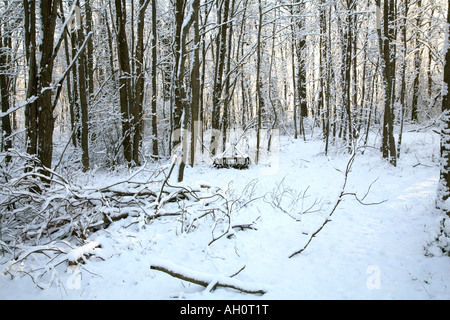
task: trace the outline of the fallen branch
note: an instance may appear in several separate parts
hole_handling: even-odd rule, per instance
[[[298,250],[290,255],[289,258],[291,258],[296,255],[299,254],[305,250],[312,240],[324,227],[329,221],[331,221],[330,217],[331,217],[342,200],[342,199],[345,194],[345,190],[348,179],[348,175],[350,171],[356,155],[356,152],[353,152],[353,153],[349,160],[347,164],[345,173],[344,174],[344,182],[340,193],[332,209],[327,217],[320,227],[313,233],[307,243],[299,250]]]
[[[101,247],[100,243],[91,241],[76,247],[63,239],[58,241],[53,241],[47,245],[31,246],[25,246],[19,245],[14,248],[14,259],[2,265],[1,273],[10,275],[12,279],[21,274],[27,275],[38,288],[42,290],[46,289],[54,281],[59,281],[55,268],[61,264],[66,264],[70,266],[85,264],[87,259],[93,256],[103,260],[103,258],[98,254]],[[39,257],[41,254],[47,260],[44,267],[42,261]],[[47,275],[46,279],[43,278]]]
[[[161,187],[159,197],[158,195],[157,203],[159,204],[161,200],[162,195],[164,188],[168,181],[175,166],[176,162],[177,161],[173,161],[173,163],[170,169],[168,176],[167,175]]]
[[[155,260],[150,264],[150,269],[160,271],[168,274],[173,277],[199,285],[208,288],[221,287],[230,288],[242,292],[252,294],[257,294],[264,295],[267,291],[253,286],[252,284],[245,283],[233,278],[220,275],[199,272],[182,267],[167,261],[159,260]]]
[[[246,229],[254,230],[258,230],[254,227],[253,228],[253,223],[248,223],[250,224],[243,224],[233,225],[232,228],[235,229],[240,229],[240,231],[242,231]]]
[[[301,249],[296,251],[288,257],[291,258],[298,254],[302,253],[308,246],[311,242],[314,237],[324,228],[327,223],[331,221],[331,217],[341,202],[344,196],[349,195],[353,195],[360,204],[365,205],[374,205],[381,204],[387,200],[384,200],[380,202],[372,203],[367,203],[363,202],[367,196],[372,186],[377,180],[373,181],[370,185],[366,193],[362,199],[359,199],[356,193],[345,192],[346,186],[348,181],[348,177],[356,155],[356,151],[355,149],[347,164],[346,169],[344,175],[344,181],[341,190],[337,199],[332,209],[325,219],[323,223],[319,226],[317,230],[312,233],[309,239],[305,245]]]

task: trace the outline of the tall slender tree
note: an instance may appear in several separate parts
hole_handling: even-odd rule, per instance
[[[396,149],[393,131],[393,123],[394,91],[395,90],[394,85],[395,72],[394,68],[394,53],[393,46],[394,36],[395,8],[393,0],[385,0],[383,8],[383,33],[379,27],[378,32],[381,63],[383,82],[383,96],[384,110],[382,134],[382,154],[383,158],[388,159],[391,164],[396,166]],[[380,8],[380,0],[377,0],[377,7]]]
[[[151,0],[139,0],[139,7],[137,27],[137,43],[135,51],[135,58],[132,60],[135,61],[135,75],[136,79],[133,90],[134,94],[133,119],[133,161],[136,165],[140,165],[139,156],[139,152],[142,139],[142,120],[144,96],[144,38],[145,16],[145,12]]]
[[[446,27],[444,51],[445,57],[445,61],[442,93],[443,97],[442,102],[441,125],[441,134],[440,149],[441,153],[440,170],[440,177],[438,185],[437,198],[437,207],[444,212],[450,217],[450,206],[447,201],[450,197],[450,95],[449,91],[450,87],[450,34],[450,0],[448,2],[447,22]]]
[[[411,107],[411,121],[418,121],[418,116],[419,112],[418,108],[419,100],[421,93],[419,88],[420,80],[422,55],[422,51],[419,39],[421,35],[422,14],[423,16],[422,7],[422,0],[418,0],[416,3],[416,17],[415,28],[417,29],[416,34],[416,46],[414,54],[414,68],[413,73],[414,71],[413,90],[413,95]]]
[[[305,23],[302,15],[305,7],[304,3],[300,2],[293,12],[297,15],[296,19],[295,34],[294,36],[296,48],[297,66],[296,75],[297,73],[296,83],[296,87],[297,107],[296,107],[299,111],[298,115],[299,117],[299,130],[304,139],[306,139],[305,135],[304,122],[304,118],[308,116],[307,101],[307,92],[306,88],[307,84],[307,80],[306,75],[307,75],[306,60],[306,38],[304,30]]]
[[[132,164],[132,147],[131,138],[132,124],[131,115],[132,115],[130,106],[132,106],[131,81],[131,73],[129,51],[126,30],[126,5],[124,0],[115,0],[116,15],[117,41],[118,58],[120,70],[120,108],[122,116],[122,136],[123,143],[122,143],[125,161],[130,165]]]
[[[28,70],[27,96],[25,116],[26,114],[27,139],[28,146],[27,150],[29,154],[37,156],[41,166],[51,168],[53,151],[53,139],[54,121],[52,97],[52,91],[53,69],[54,63],[62,37],[55,47],[54,42],[54,38],[57,15],[58,0],[52,0],[41,2],[39,6],[40,36],[39,42],[36,41],[36,1],[24,1],[24,17],[26,54]],[[48,171],[44,170],[43,174],[48,176]]]
[[[181,143],[181,156],[178,174],[178,181],[181,182],[184,178],[184,170],[186,165],[188,153],[188,144],[186,131],[189,118],[191,114],[191,108],[190,101],[187,101],[187,94],[184,81],[185,81],[185,63],[187,54],[186,39],[189,31],[195,19],[195,12],[198,8],[198,3],[193,0],[187,1],[177,1],[175,13],[175,38],[174,53],[175,61],[174,76],[175,112],[174,118],[175,124],[176,141],[178,145]],[[185,16],[185,11],[188,7],[188,13],[186,18]],[[194,9],[196,4],[197,4],[197,9]]]
[[[223,77],[227,48],[227,39],[228,21],[230,5],[230,0],[217,1],[218,19],[217,24],[219,25],[218,32],[215,43],[216,47],[215,66],[212,103],[212,130],[220,130],[220,126],[221,106],[223,105],[223,101],[222,97],[224,84]],[[212,153],[215,154],[219,143],[215,134],[213,134],[211,139]]]
[[[200,29],[199,8],[200,0],[194,0],[192,4],[193,21],[194,35],[194,45],[193,60],[191,70],[191,129],[190,158],[190,163],[192,167],[194,166],[197,141],[199,137],[199,133],[201,129],[201,125],[199,117],[200,109],[200,53],[199,55],[200,47]]]
[[[152,123],[152,152],[153,156],[157,157],[159,155],[158,146],[157,114],[157,59],[158,61],[157,54],[157,11],[156,0],[152,0],[152,55],[151,59],[152,71],[152,77],[151,84],[152,90],[151,106],[152,117],[151,115]]]
[[[261,138],[262,114],[264,106],[264,101],[262,84],[261,65],[261,51],[262,47],[261,43],[263,23],[263,8],[262,1],[258,0],[258,25],[257,34],[256,71],[256,85],[257,107],[257,133],[256,150],[256,154],[255,163],[258,164],[260,160],[261,144]]]
[[[88,109],[88,98],[89,90],[88,92],[89,83],[88,78],[85,70],[87,62],[85,51],[80,49],[85,40],[84,32],[81,24],[78,29],[77,34],[75,37],[76,41],[75,46],[78,53],[79,51],[79,57],[77,61],[79,81],[78,80],[79,88],[79,102],[81,114],[81,138],[82,160],[82,166],[85,173],[89,168],[89,139],[88,116],[89,118]]]
[[[32,0],[29,1],[23,0],[24,14],[24,23],[25,49],[27,64],[28,75],[27,79],[28,79],[26,96],[25,117],[27,144],[27,153],[31,155],[37,155],[37,133],[38,127],[37,108],[38,78],[37,61],[36,54],[37,50],[36,43],[36,1]]]
[[[344,36],[343,43],[344,47],[342,68],[343,66],[343,95],[344,111],[347,117],[344,121],[345,130],[348,135],[348,142],[350,146],[353,144],[353,126],[352,119],[351,96],[352,79],[351,77],[352,63],[355,57],[353,57],[354,37],[355,27],[353,22],[355,14],[354,15],[356,1],[352,0],[346,0],[346,5],[345,9],[346,13],[345,17]]]
[[[10,95],[11,79],[10,72],[8,72],[8,67],[7,65],[10,59],[9,56],[9,52],[7,52],[11,50],[9,43],[6,38],[2,38],[2,27],[0,24],[0,97],[1,111],[6,114],[2,116],[1,123],[2,133],[1,138],[2,142],[1,151],[8,151],[12,146],[11,135],[12,133],[11,120],[9,111],[10,107]],[[7,157],[5,162],[9,162],[9,157]]]

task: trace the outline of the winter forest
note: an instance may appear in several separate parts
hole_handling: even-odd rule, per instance
[[[1,98],[0,173],[0,299],[340,299],[450,299],[450,185],[450,55],[448,35],[450,1],[438,0],[16,0],[0,2],[0,94]]]

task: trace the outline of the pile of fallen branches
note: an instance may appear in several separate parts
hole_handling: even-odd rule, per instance
[[[0,161],[0,254],[3,258],[2,270],[13,277],[17,273],[26,274],[41,290],[45,287],[41,279],[45,276],[53,280],[58,278],[50,275],[58,265],[82,264],[84,258],[93,255],[101,258],[100,244],[93,244],[91,235],[96,231],[107,228],[115,221],[131,217],[131,223],[150,224],[161,218],[172,218],[181,233],[193,232],[204,218],[210,218],[205,227],[210,228],[211,238],[209,246],[225,236],[240,230],[253,229],[253,222],[232,225],[232,215],[256,200],[254,196],[257,180],[251,181],[242,191],[238,191],[230,184],[226,190],[205,184],[193,187],[171,185],[169,178],[175,165],[162,167],[158,166],[150,169],[145,165],[129,176],[109,184],[98,182],[87,185],[74,181],[53,170],[38,165],[36,161],[28,156],[13,151],[8,154],[0,154],[4,162]],[[46,265],[45,269],[30,267],[30,264]],[[7,155],[9,164],[4,163]]]
[[[29,246],[23,245],[18,245],[14,253],[15,258],[5,261],[2,265],[2,273],[12,278],[26,276],[30,278],[39,289],[43,290],[52,286],[56,286],[65,289],[65,286],[59,276],[58,268],[61,266],[64,273],[72,268],[76,269],[83,265],[92,257],[103,260],[102,256],[100,252],[101,245],[94,241],[86,241],[86,243],[76,246],[64,240],[58,240],[42,245]]]
[[[33,168],[27,168],[23,166],[15,166],[21,169],[2,170],[1,175],[2,182],[0,186],[0,238],[3,247],[13,243],[33,243],[38,244],[40,239],[56,240],[74,236],[85,240],[90,233],[109,226],[112,222],[130,216],[150,215],[149,210],[153,208],[160,208],[166,203],[194,197],[196,191],[185,188],[173,188],[157,189],[158,182],[157,177],[165,170],[156,170],[147,181],[134,181],[135,174],[128,178],[110,185],[96,187],[79,185],[69,181],[60,174],[50,169],[37,166]]]

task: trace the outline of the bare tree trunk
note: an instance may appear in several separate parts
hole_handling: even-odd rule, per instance
[[[0,96],[1,110],[5,113],[9,111],[10,105],[10,94],[8,89],[10,80],[8,75],[7,68],[8,54],[5,49],[10,46],[7,43],[6,38],[3,45],[2,31],[0,26]],[[9,113],[2,117],[1,127],[2,131],[2,143],[4,140],[4,144],[0,147],[2,151],[8,151],[12,146],[12,142],[10,138],[12,131],[10,117]],[[6,158],[6,163],[9,163],[10,159],[8,155]]]
[[[448,133],[450,129],[450,98],[449,94],[450,82],[450,52],[449,48],[450,42],[448,30],[448,26],[450,25],[450,0],[448,2],[447,25],[447,29],[445,43],[444,47],[446,47],[443,86],[443,92],[441,122],[441,150],[440,177],[437,194],[437,207],[444,212],[450,217],[449,205],[444,205],[450,196],[450,134]]]
[[[75,103],[73,99],[73,90],[76,90],[76,88],[72,88],[72,81],[71,79],[74,72],[72,67],[68,73],[66,79],[67,91],[67,95],[69,103],[69,109],[71,129],[73,133],[71,136],[72,143],[75,148],[77,145],[77,141],[75,132],[75,128],[77,125],[75,121]],[[66,66],[69,67],[71,60],[69,50],[69,45],[67,37],[69,33],[65,32],[63,36],[64,46],[64,50],[66,62]],[[63,4],[61,0],[60,5],[60,12],[63,13]],[[65,20],[64,15],[62,14],[63,23]]]
[[[393,115],[392,111],[393,105],[393,93],[394,89],[393,84],[395,73],[393,69],[393,58],[391,45],[393,28],[390,28],[390,24],[393,24],[394,20],[394,8],[392,0],[386,0],[384,4],[384,21],[383,34],[381,33],[381,29],[378,29],[379,42],[381,57],[381,63],[384,86],[383,84],[384,108],[383,126],[382,135],[382,152],[383,158],[388,159],[392,165],[396,166],[396,150],[393,132]],[[377,0],[377,6],[379,6],[381,0]]]
[[[396,0],[389,0],[389,10],[388,17],[390,26],[388,31],[389,47],[390,48],[389,53],[390,57],[389,68],[389,83],[390,81],[389,90],[389,108],[388,131],[389,153],[389,161],[395,167],[397,163],[396,146],[394,135],[394,122],[395,118],[394,113],[394,108],[396,97],[396,92],[395,88],[396,78],[395,74],[396,66],[396,58],[395,60],[396,52],[396,35],[397,31],[396,26]]]
[[[296,30],[297,34],[295,36],[296,40],[297,66],[297,95],[299,110],[299,128],[300,132],[303,136],[304,140],[306,140],[303,117],[307,117],[308,113],[307,105],[306,88],[306,68],[304,56],[304,51],[306,48],[306,40],[304,35],[302,34],[303,30],[304,22],[302,17],[299,17],[296,24],[297,28]],[[295,13],[299,14],[303,11],[304,7],[302,3],[300,3],[298,9]]]
[[[77,62],[78,68],[79,82],[78,80],[79,88],[79,93],[81,113],[81,139],[82,157],[82,161],[83,171],[86,172],[89,168],[89,153],[88,130],[88,103],[86,81],[85,69],[86,65],[86,58],[84,50],[79,54],[79,59]],[[76,47],[79,51],[81,45],[84,41],[84,34],[82,28],[80,27],[77,38],[78,39]]]
[[[199,20],[199,0],[195,0],[193,3],[193,14],[194,36],[194,56],[191,71],[191,90],[192,94],[191,111],[192,115],[191,120],[191,135],[190,158],[190,163],[193,168],[195,161],[195,154],[198,135],[201,129],[201,123],[199,120],[200,87],[200,61],[199,57],[200,43]]]
[[[52,99],[52,90],[49,89],[52,85],[53,62],[56,55],[54,53],[54,36],[57,14],[57,0],[48,0],[40,3],[40,14],[42,34],[38,50],[40,56],[38,94],[38,103],[39,109],[37,113],[38,117],[38,157],[43,167],[51,168],[52,163],[53,145],[53,139],[54,121]],[[48,171],[44,169],[43,174],[48,175]]]
[[[146,10],[150,0],[139,0],[139,9],[137,27],[137,42],[135,56],[136,81],[134,91],[135,92],[133,114],[133,126],[134,130],[133,143],[133,160],[136,166],[140,164],[139,157],[139,153],[142,136],[142,118],[144,94],[144,74],[143,70],[144,56],[144,37],[145,15]]]
[[[177,1],[175,9],[175,25],[174,27],[175,31],[173,48],[174,66],[173,71],[173,76],[174,98],[175,108],[173,114],[173,132],[180,130],[182,125],[183,105],[184,90],[183,87],[182,78],[184,69],[184,65],[182,64],[184,52],[184,48],[182,46],[181,40],[182,34],[182,26],[184,19],[184,13],[186,1]],[[175,145],[181,142],[181,135],[177,136],[179,137],[175,137],[171,144]],[[183,54],[181,51],[183,50]]]
[[[175,92],[175,105],[176,109],[175,114],[177,116],[175,124],[174,131],[178,131],[179,137],[177,141],[182,143],[181,148],[181,161],[178,173],[178,183],[184,180],[184,171],[186,164],[188,153],[188,147],[187,136],[185,132],[190,114],[189,103],[186,102],[186,92],[184,88],[185,59],[186,57],[186,38],[190,28],[194,20],[194,7],[197,5],[198,10],[198,2],[193,0],[188,3],[181,1],[177,1],[177,5],[175,14],[176,28],[174,52],[175,60],[174,76]],[[185,20],[184,13],[187,4],[190,5],[189,9],[188,20]]]
[[[351,107],[350,103],[351,71],[352,44],[351,37],[352,28],[350,24],[350,9],[351,1],[347,0],[347,13],[345,19],[345,28],[343,40],[343,52],[342,60],[343,95],[343,102],[344,106],[342,112],[346,114],[348,118],[344,122],[348,125],[349,141],[350,145],[352,141],[351,132]],[[344,140],[348,139],[344,133]],[[347,126],[344,127],[347,129]]]
[[[261,67],[261,33],[262,29],[263,17],[262,5],[261,0],[258,0],[259,16],[257,34],[257,46],[256,50],[257,58],[256,73],[257,71],[256,78],[256,84],[257,106],[257,137],[256,152],[256,156],[255,163],[258,164],[260,159],[259,160],[260,154],[260,141],[261,137],[260,136],[262,115],[262,111],[264,107],[264,102],[262,94],[262,90]]]
[[[406,26],[408,11],[408,0],[404,0],[404,13],[402,29],[403,51],[403,56],[402,75],[401,84],[400,101],[401,109],[400,114],[401,118],[401,122],[399,135],[397,149],[397,158],[399,158],[401,149],[402,139],[404,120],[406,108],[406,84],[407,54],[407,33]]]
[[[297,97],[296,82],[297,82],[296,78],[295,57],[295,41],[294,28],[292,23],[292,26],[291,53],[292,65],[292,73],[293,95],[293,109],[294,131],[294,139],[298,139],[298,135],[297,116],[297,108],[298,110],[297,102],[298,98]],[[292,10],[291,13],[292,15]]]
[[[72,83],[71,87],[73,88],[72,93],[72,100],[73,104],[72,108],[73,114],[73,119],[75,131],[73,137],[74,142],[74,146],[77,147],[81,142],[81,129],[80,122],[81,112],[79,100],[79,77],[77,68],[71,68],[72,78]],[[73,32],[71,35],[71,47],[72,59],[74,59],[77,53],[78,45],[77,32]]]
[[[331,40],[329,34],[330,30],[327,31],[327,24],[326,7],[325,9],[326,2],[325,0],[321,0],[320,17],[320,30],[321,34],[320,43],[321,44],[320,49],[321,87],[321,94],[322,108],[325,108],[324,118],[323,125],[323,131],[325,143],[325,155],[329,154],[328,153],[330,130],[330,110],[331,106],[330,99],[331,92],[330,88],[331,82],[331,75],[329,53]],[[325,82],[324,79],[325,75],[326,77]]]
[[[111,74],[110,74],[112,81],[112,85],[114,89],[115,91],[117,86],[116,74],[114,70],[114,55],[113,42],[113,38],[110,26],[109,25],[108,13],[106,7],[104,10],[104,21],[107,34],[108,49],[109,57],[109,70]],[[112,21],[112,16],[111,19]]]
[[[93,97],[94,89],[94,70],[93,47],[93,37],[91,36],[88,40],[87,44],[86,63],[87,84],[88,94],[89,92],[88,99],[88,104],[91,105]],[[86,27],[86,34],[89,34],[92,30],[92,9],[90,4],[90,0],[85,0]]]
[[[415,72],[413,83],[413,97],[412,101],[411,120],[414,121],[418,121],[418,107],[420,92],[419,83],[420,85],[420,70],[422,58],[421,59],[422,54],[422,50],[418,48],[419,44],[418,37],[421,35],[417,34],[416,39],[416,47],[414,55],[414,74]],[[417,4],[417,11],[416,26],[420,31],[421,23],[421,14],[422,0],[418,0],[416,4]]]
[[[353,23],[352,12],[354,9],[355,4],[354,0],[346,0],[346,10],[347,10],[345,31],[344,38],[344,44],[345,48],[343,58],[343,66],[344,70],[343,75],[343,83],[344,87],[343,91],[344,97],[343,101],[344,103],[344,110],[347,116],[347,120],[348,140],[350,148],[353,143],[353,137],[354,139],[353,130],[352,114],[351,103],[351,88],[352,84],[351,73],[353,56],[353,32],[355,32]],[[353,80],[355,82],[355,76]]]
[[[221,123],[222,127],[222,133],[223,149],[225,150],[226,146],[227,130],[229,126],[231,114],[229,105],[231,100],[231,96],[230,89],[231,89],[230,80],[231,75],[230,74],[232,50],[233,24],[229,22],[227,37],[226,43],[227,43],[225,56],[226,60],[225,79],[223,97],[223,114]],[[232,22],[233,19],[235,3],[235,0],[232,0],[231,4],[230,13],[228,13],[229,18]]]
[[[225,0],[222,2],[217,2],[222,6],[219,10],[218,15],[219,20],[217,25],[220,25],[219,31],[216,38],[216,59],[214,80],[213,89],[213,94],[212,125],[212,130],[220,130],[220,113],[222,101],[223,81],[223,74],[225,63],[226,47],[227,23],[229,11],[229,0]],[[213,133],[211,141],[212,146],[218,143],[214,134]],[[215,156],[217,147],[211,147],[211,151]]]
[[[325,108],[326,108],[325,104],[326,96],[325,87],[324,74],[326,73],[325,69],[326,61],[326,41],[324,41],[326,32],[326,24],[325,9],[324,7],[325,3],[321,0],[320,4],[319,13],[319,25],[320,29],[319,48],[319,82],[318,86],[319,90],[318,97],[318,109],[320,120],[322,123],[322,128],[323,138],[325,141],[326,133],[326,125]],[[324,148],[327,149],[327,146]]]
[[[297,81],[296,76],[297,78],[296,69],[296,57],[295,52],[297,44],[296,43],[296,32],[295,25],[296,27],[295,21],[294,12],[294,5],[290,6],[291,22],[291,55],[292,75],[293,97],[293,109],[294,131],[294,139],[298,139],[298,127],[297,123],[298,103]],[[296,0],[292,0],[293,5]]]
[[[157,72],[156,67],[157,69],[157,25],[156,4],[156,0],[152,0],[152,63],[152,109],[151,107],[152,113],[152,134],[153,138],[152,143],[152,153],[156,158],[159,154],[158,147],[158,142],[157,117],[156,111],[157,103]]]
[[[23,1],[24,11],[24,23],[25,43],[25,47],[28,71],[28,80],[26,97],[27,101],[25,108],[25,121],[27,137],[27,153],[31,155],[37,155],[37,102],[38,86],[37,79],[36,40],[36,2],[32,0],[29,1],[25,0]]]
[[[126,32],[126,16],[125,3],[122,3],[122,0],[115,0],[117,28],[118,59],[121,73],[120,78],[120,106],[122,117],[122,136],[123,142],[122,142],[124,157],[129,166],[132,164],[132,159],[131,130],[131,110],[130,106],[132,105],[131,100],[131,96],[130,75],[131,77],[130,63]]]

